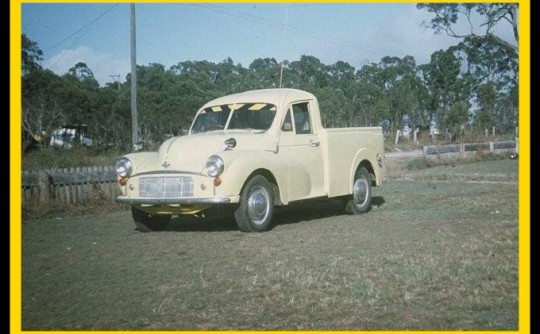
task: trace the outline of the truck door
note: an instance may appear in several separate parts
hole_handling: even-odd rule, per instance
[[[281,126],[279,153],[283,159],[287,162],[288,196],[288,201],[324,196],[324,169],[319,137],[313,126],[313,117],[309,102],[300,102],[291,105],[288,109]]]

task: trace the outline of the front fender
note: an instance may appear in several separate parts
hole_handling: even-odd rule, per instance
[[[156,163],[158,160],[158,152],[138,152],[136,153],[130,153],[123,156],[123,157],[127,158],[131,161],[133,170],[133,175],[145,172],[152,171],[156,169]]]
[[[281,195],[286,194],[286,180],[287,166],[285,162],[278,159],[275,153],[268,151],[228,151],[220,154],[225,164],[225,170],[220,177],[222,182],[220,186],[216,188],[216,196],[227,196],[240,195],[243,186],[251,174],[258,170],[265,170],[272,174],[276,181]]]

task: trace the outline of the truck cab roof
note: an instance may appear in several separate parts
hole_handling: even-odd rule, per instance
[[[271,89],[252,90],[217,98],[205,104],[201,109],[207,108],[209,106],[235,103],[250,102],[261,102],[270,103],[278,106],[285,105],[293,101],[304,100],[310,100],[315,99],[314,95],[308,92],[299,89],[281,88],[275,88]]]

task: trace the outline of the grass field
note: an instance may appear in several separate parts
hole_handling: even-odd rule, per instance
[[[230,217],[201,220],[174,221],[169,230],[157,233],[140,233],[135,230],[128,210],[81,216],[66,216],[22,221],[22,330],[518,330],[518,161],[506,159],[462,164],[450,164],[421,169],[406,169],[403,162],[389,161],[388,179],[382,188],[375,188],[374,207],[369,213],[359,216],[342,215],[339,203],[332,201],[318,201],[294,205],[275,214],[278,224],[272,231],[260,234],[241,234]]]

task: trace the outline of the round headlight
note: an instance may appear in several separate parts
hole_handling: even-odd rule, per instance
[[[211,155],[208,159],[206,163],[206,172],[209,176],[214,177],[216,177],[220,175],[224,170],[224,163],[220,156],[215,155]]]
[[[118,176],[121,177],[128,177],[131,175],[132,169],[132,165],[131,161],[127,158],[120,158],[116,163],[116,171]]]

